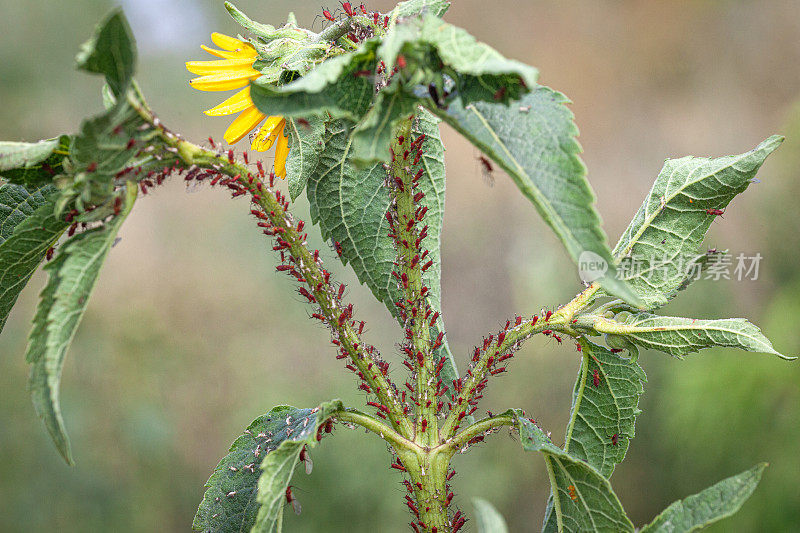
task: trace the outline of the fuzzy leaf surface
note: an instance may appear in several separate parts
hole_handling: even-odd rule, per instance
[[[83,45],[76,59],[79,68],[86,71],[103,75],[113,94],[118,97],[125,92],[132,79],[135,69],[137,52],[134,37],[122,10],[116,9],[98,25],[92,38]]]
[[[55,216],[55,188],[49,185],[29,191],[19,185],[5,184],[0,189],[0,277],[0,331],[2,331],[10,312],[30,278],[45,257],[47,251],[55,242],[68,225],[63,219]]]
[[[757,352],[776,355],[781,358],[789,360],[796,359],[781,354],[774,349],[771,343],[756,326],[742,318],[716,319],[709,320],[661,316],[645,313],[626,313],[620,313],[613,319],[597,317],[593,326],[598,332],[621,337],[634,344],[644,348],[657,350],[679,358],[702,349],[717,346],[732,347],[752,352]]]
[[[285,129],[288,134],[289,150],[286,163],[287,178],[290,195],[293,202],[305,190],[308,180],[317,167],[320,157],[325,147],[324,137],[325,125],[321,117],[316,115],[309,118],[306,124],[302,124],[293,119],[287,119]]]
[[[717,158],[686,157],[667,160],[647,197],[613,251],[616,262],[624,262],[619,268],[630,286],[643,301],[648,311],[662,306],[675,295],[696,263],[698,250],[716,216],[708,213],[707,209],[724,210],[737,195],[745,191],[768,155],[772,153],[784,140],[779,136],[771,136],[752,150],[742,154]]]
[[[508,533],[508,528],[505,520],[495,507],[487,501],[481,498],[473,498],[473,505],[475,509],[475,514],[477,525],[478,533]]]
[[[577,263],[583,251],[593,252],[606,261],[610,268],[598,282],[611,293],[634,305],[640,300],[625,283],[617,279],[606,237],[600,226],[600,218],[594,206],[595,198],[586,178],[586,169],[579,155],[582,149],[575,138],[578,132],[572,112],[566,107],[568,100],[564,95],[544,86],[538,86],[515,104],[508,106],[492,102],[478,102],[467,106],[457,100],[450,104],[447,110],[432,108],[434,112],[497,163],[512,179],[561,241],[572,259]]]
[[[352,124],[345,121],[335,121],[330,127],[318,168],[308,183],[307,193],[311,207],[312,221],[320,226],[323,238],[340,242],[343,251],[342,262],[350,264],[360,281],[368,286],[378,300],[384,303],[394,317],[398,315],[395,303],[402,295],[392,274],[397,254],[385,216],[391,204],[390,190],[384,184],[388,174],[380,163],[364,168],[356,168],[350,158],[350,132]],[[429,257],[434,263],[423,275],[423,281],[430,290],[429,300],[434,310],[441,311],[441,265],[440,242],[445,195],[444,147],[440,138],[438,120],[426,111],[419,114],[416,133],[425,133],[424,154],[420,162],[423,172],[419,186],[425,197],[420,204],[429,208],[424,221],[430,227],[424,244],[430,251]],[[443,384],[448,384],[458,377],[454,359],[448,347],[446,341],[437,356],[448,356],[442,375]],[[434,339],[443,325],[440,318],[436,330],[432,332]]]
[[[392,20],[396,19],[420,14],[429,12],[439,17],[443,16],[449,8],[451,3],[445,0],[409,0],[398,3],[392,11],[390,16]]]
[[[276,86],[265,77],[255,80],[251,85],[251,98],[255,106],[263,112],[272,115],[280,115],[290,117],[306,117],[326,112],[335,118],[347,118],[358,121],[371,105],[375,92],[374,83],[371,76],[360,75],[360,72],[374,72],[376,65],[375,51],[379,42],[374,39],[366,41],[354,52],[330,58],[297,80],[282,86]]]
[[[100,270],[121,226],[131,209],[136,197],[137,187],[129,184],[124,208],[120,215],[103,225],[75,236],[62,245],[56,258],[45,266],[49,276],[47,284],[43,290],[34,320],[26,355],[27,362],[31,364],[29,387],[37,414],[41,417],[57,448],[68,464],[72,464],[69,441],[65,431],[59,403],[59,386],[64,357],[77,329],[97,280]]]
[[[582,361],[574,390],[565,448],[572,456],[582,460],[593,466],[606,478],[610,477],[616,465],[624,459],[630,440],[635,434],[634,428],[636,418],[639,413],[638,402],[644,391],[645,373],[638,364],[621,358],[606,348],[584,340],[582,344]],[[616,446],[612,441],[613,434],[619,436]],[[595,385],[595,370],[597,374],[597,385]]]
[[[206,491],[193,522],[193,530],[218,533],[254,531],[275,531],[282,511],[285,492],[299,458],[300,451],[305,445],[309,449],[317,445],[316,435],[319,428],[335,412],[343,410],[342,402],[335,400],[314,408],[301,409],[289,406],[277,406],[251,423],[242,435],[235,440],[206,483]]]
[[[701,492],[675,502],[655,518],[653,522],[640,528],[641,533],[688,533],[699,530],[737,512],[754,491],[760,480],[767,463],[761,463],[746,471],[723,480]]]
[[[39,141],[35,143],[13,142],[0,142],[0,178],[4,178],[9,182],[35,188],[52,182],[54,176],[62,172],[63,161],[69,150],[70,140],[69,136],[62,136],[57,138]]]
[[[555,529],[550,529],[546,518],[544,531],[582,532],[587,531],[616,532],[633,532],[634,528],[607,479],[591,465],[573,456],[553,444],[541,428],[523,416],[520,410],[512,410],[507,413],[516,415],[523,450],[541,452],[544,458],[550,479],[552,494],[552,512],[556,515]]]

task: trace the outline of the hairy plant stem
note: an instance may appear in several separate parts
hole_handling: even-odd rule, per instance
[[[419,204],[415,199],[414,167],[411,163],[413,118],[409,118],[398,126],[392,146],[394,157],[389,169],[391,189],[396,210],[395,232],[398,251],[397,271],[401,276],[400,286],[404,299],[407,335],[414,352],[422,356],[415,359],[416,378],[415,441],[425,447],[432,447],[438,444],[439,440],[436,412],[437,399],[435,385],[436,381],[435,372],[436,363],[432,359],[430,331],[425,315],[430,306],[424,288],[422,267],[424,263],[420,258],[421,231],[418,226],[415,214]]]
[[[281,238],[289,245],[285,251],[294,258],[295,268],[299,271],[331,329],[332,333],[378,399],[389,410],[387,414],[393,428],[405,437],[413,436],[413,428],[403,413],[403,407],[396,392],[396,388],[387,377],[382,374],[372,355],[368,353],[360,337],[348,320],[341,321],[339,317],[344,310],[323,273],[320,260],[316,260],[306,245],[305,235],[295,227],[293,217],[276,198],[275,191],[268,187],[243,164],[222,155],[189,142],[169,131],[147,107],[140,93],[128,92],[128,101],[141,117],[158,131],[161,138],[186,167],[195,167],[209,169],[236,179],[240,187],[246,189],[252,199],[253,204],[260,209],[274,227],[279,229]]]

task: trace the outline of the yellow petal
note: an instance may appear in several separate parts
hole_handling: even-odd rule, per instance
[[[243,89],[216,106],[204,112],[208,116],[222,116],[240,112],[253,105],[250,96],[250,87],[248,86]]]
[[[254,140],[251,145],[251,149],[255,151],[262,152],[267,151],[273,144],[283,129],[285,122],[282,116],[270,116],[267,119]]]
[[[191,61],[185,63],[187,70],[192,73],[200,75],[205,75],[221,72],[245,70],[252,70],[255,72],[252,68],[253,60],[249,58],[241,58],[237,59],[227,59],[215,61]]]
[[[266,116],[253,106],[244,110],[231,124],[227,129],[224,135],[225,141],[230,145],[234,144],[243,138],[259,124]]]
[[[236,59],[249,57],[254,59],[257,54],[254,48],[245,42],[246,46],[245,49],[241,51],[236,51],[232,52],[228,51],[218,50],[202,45],[201,48],[205,51],[215,56],[226,59]]]
[[[283,179],[286,177],[286,160],[289,152],[288,139],[284,134],[283,128],[282,127],[277,142],[275,157],[275,175]]]
[[[218,46],[224,50],[230,51],[232,52],[241,50],[245,48],[245,43],[240,40],[220,33],[214,32],[211,36],[213,42]]]
[[[240,71],[223,72],[211,75],[204,76],[190,80],[190,83],[193,88],[204,91],[222,91],[241,88],[247,85],[250,80],[255,79],[261,75],[258,71],[250,70],[251,71],[244,70]]]

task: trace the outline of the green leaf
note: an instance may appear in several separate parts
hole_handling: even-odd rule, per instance
[[[557,531],[582,532],[588,531],[633,532],[634,528],[607,479],[591,465],[575,457],[554,445],[542,429],[529,419],[525,418],[519,410],[511,410],[507,413],[516,416],[522,446],[525,451],[536,451],[543,454],[552,490],[552,510],[555,514]],[[550,508],[545,523],[545,531],[556,531],[547,527]]]
[[[280,520],[283,498],[303,447],[312,448],[317,445],[316,435],[320,427],[337,412],[343,410],[342,402],[335,400],[312,409],[300,409],[289,406],[278,406],[253,421],[244,433],[233,442],[227,455],[217,465],[205,486],[207,490],[195,516],[193,524],[193,530],[218,533],[251,531],[274,531],[276,521]]]
[[[132,79],[136,62],[136,47],[133,35],[122,10],[116,9],[109,14],[96,28],[94,36],[83,45],[76,59],[78,68],[90,72],[104,75],[107,83],[115,96],[119,97],[126,90]]]
[[[379,42],[374,39],[363,42],[359,49],[351,53],[330,58],[304,76],[286,85],[276,86],[266,77],[260,78],[251,83],[251,98],[255,106],[264,113],[292,117],[307,117],[328,112],[334,118],[348,118],[357,121],[365,114],[373,100],[375,89],[371,76],[360,75],[363,71],[374,72],[376,65],[375,51]]]
[[[481,498],[473,498],[472,502],[475,508],[475,512],[477,524],[478,533],[508,533],[508,527],[502,515],[487,501]]]
[[[582,362],[574,389],[571,411],[565,442],[565,451],[591,465],[607,478],[611,476],[615,466],[623,460],[627,451],[630,439],[634,437],[635,417],[640,413],[638,402],[644,391],[643,384],[646,380],[644,372],[638,364],[622,359],[607,348],[582,340]],[[611,439],[614,435],[618,436],[616,445]]]
[[[57,138],[40,141],[36,143],[10,142],[0,142],[0,177],[4,178],[10,182],[35,188],[53,181],[54,176],[61,173],[63,161],[69,150],[70,144],[70,138],[65,135]]]
[[[273,26],[259,23],[252,20],[240,10],[230,2],[225,2],[224,6],[234,20],[245,29],[255,35],[267,39],[274,38],[275,30]]]
[[[60,380],[64,357],[84,313],[104,261],[115,240],[120,227],[131,209],[136,197],[137,185],[130,183],[127,190],[126,201],[122,213],[104,225],[77,235],[65,243],[60,250],[58,256],[44,268],[49,274],[48,282],[41,294],[41,298],[33,324],[25,359],[32,365],[29,386],[36,412],[43,420],[57,448],[68,464],[72,464],[69,442],[65,431],[58,398]]]
[[[746,471],[721,481],[699,493],[673,503],[659,515],[649,524],[641,528],[641,533],[688,533],[699,530],[737,512],[754,491],[762,476],[763,471],[766,467],[767,463],[761,463]]]
[[[44,258],[48,250],[69,225],[54,214],[56,193],[54,187],[48,185],[39,189],[28,191],[21,186],[6,184],[0,187],[0,235],[3,239],[0,243],[0,331],[2,331],[10,312],[30,278]]]
[[[442,72],[446,72],[455,83],[455,89],[465,103],[480,101],[499,101],[503,103],[518,99],[525,94],[536,84],[539,72],[535,68],[507,58],[486,44],[478,41],[465,30],[445,22],[434,13],[423,13],[418,17],[410,17],[399,21],[383,39],[378,50],[378,56],[390,69],[396,65],[398,56],[402,54],[406,62],[409,82],[426,86],[430,83],[438,83],[442,89]],[[401,69],[400,76],[406,78],[406,69]]]
[[[784,356],[775,350],[770,342],[755,325],[742,318],[704,320],[679,317],[667,317],[644,313],[633,314],[625,312],[616,315],[613,320],[594,316],[594,329],[601,333],[626,339],[627,341],[644,348],[657,350],[679,358],[702,349],[718,346],[739,348],[747,351],[773,354],[787,360],[792,360],[797,358]]]
[[[378,300],[384,303],[393,315],[397,317],[397,309],[394,303],[402,297],[392,273],[397,255],[392,239],[388,237],[390,229],[385,217],[391,203],[390,191],[384,184],[388,174],[381,163],[361,169],[355,167],[349,157],[351,145],[350,134],[352,123],[337,121],[329,126],[325,150],[321,156],[319,166],[308,182],[307,194],[311,207],[312,221],[320,226],[323,238],[340,242],[343,251],[342,262],[350,264],[360,281],[368,286]],[[433,264],[423,275],[423,281],[430,290],[429,300],[434,310],[441,311],[440,278],[441,272],[440,239],[444,209],[445,187],[444,148],[439,133],[438,120],[426,112],[421,112],[415,128],[415,134],[425,133],[424,154],[421,165],[424,171],[419,187],[426,194],[421,204],[429,208],[424,222],[430,227],[426,241]],[[437,357],[448,356],[442,377],[445,386],[458,377],[454,359],[445,341]],[[440,319],[434,338],[443,326]]]
[[[581,149],[575,138],[577,131],[571,111],[564,105],[569,102],[564,95],[546,87],[539,86],[511,107],[496,103],[480,102],[466,106],[458,100],[452,102],[447,110],[432,109],[436,113],[505,170],[562,242],[576,264],[586,251],[595,254],[608,265],[608,271],[598,282],[611,293],[634,305],[640,300],[624,282],[617,280],[606,237],[600,226],[600,219],[594,207],[595,198],[586,178],[586,169],[579,156]]]
[[[325,124],[322,117],[315,115],[306,120],[306,123],[302,123],[297,120],[287,119],[285,130],[288,134],[289,152],[286,163],[288,186],[292,201],[296,200],[305,189],[309,178],[318,166],[320,156],[324,150],[325,146],[324,140]]]
[[[392,20],[427,13],[431,13],[441,18],[447,11],[451,5],[450,1],[444,0],[408,0],[399,3],[392,11],[390,16]]]
[[[314,410],[304,414],[305,419],[298,430],[283,438],[275,450],[268,453],[264,458],[261,464],[262,472],[258,481],[258,491],[256,497],[260,507],[252,533],[269,533],[280,530],[285,493],[299,459],[300,452],[305,447],[314,447],[317,443],[316,434],[320,427],[328,419],[344,409],[341,401],[335,400],[324,403]],[[311,418],[316,413],[316,419]]]
[[[735,196],[746,190],[764,161],[784,140],[779,136],[771,136],[751,151],[742,154],[712,159],[688,157],[666,161],[649,194],[613,251],[616,262],[627,261],[625,278],[630,286],[642,299],[647,310],[658,308],[672,298],[685,280],[697,258],[697,252],[711,224],[717,217],[706,212],[707,208],[724,210]]]
[[[399,123],[415,113],[418,100],[399,90],[391,90],[390,86],[377,94],[373,105],[354,129],[351,138],[352,142],[350,159],[358,166],[365,166],[380,161],[390,160],[390,147],[394,134]]]

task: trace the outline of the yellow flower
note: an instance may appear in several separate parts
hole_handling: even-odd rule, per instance
[[[209,116],[219,116],[239,113],[238,117],[230,124],[224,135],[225,142],[232,145],[239,141],[264,121],[251,144],[251,149],[260,152],[267,150],[276,143],[275,164],[275,174],[283,179],[286,174],[286,160],[289,152],[288,139],[284,134],[285,120],[282,116],[268,116],[260,112],[251,101],[249,82],[259,77],[261,73],[253,68],[253,64],[257,59],[257,54],[253,46],[238,39],[214,32],[211,37],[213,42],[223,50],[218,50],[202,46],[205,51],[222,59],[211,61],[193,61],[185,63],[188,71],[201,76],[190,81],[191,86],[201,91],[223,91],[237,89],[241,90],[218,105],[204,112]]]

